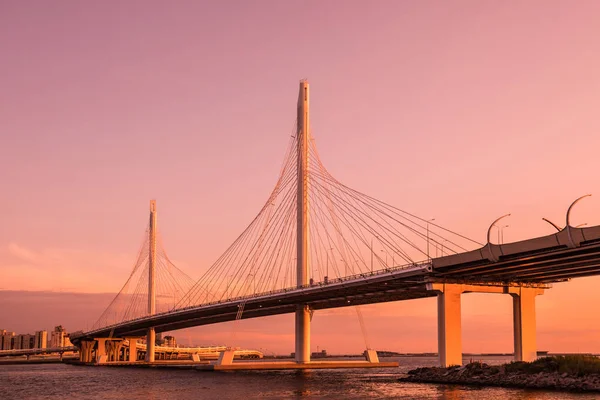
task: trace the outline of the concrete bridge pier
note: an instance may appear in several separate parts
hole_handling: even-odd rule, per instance
[[[443,284],[438,287],[437,305],[438,309],[438,351],[440,364],[445,367],[453,365],[462,365],[462,338],[461,315],[461,303],[462,285]]]
[[[536,325],[535,306],[535,296],[543,294],[543,289],[535,288],[527,288],[521,287],[510,293],[513,299],[513,315],[514,345],[515,361],[534,361],[537,357]]]
[[[147,347],[145,361],[148,362],[154,362],[155,360],[155,340],[156,342],[155,332],[154,328],[149,328],[147,332],[147,341],[146,343]]]
[[[107,361],[120,361],[120,356],[121,350],[123,346],[123,340],[121,339],[115,339],[117,340],[112,340],[108,341],[106,345],[107,349]]]
[[[106,342],[110,339],[104,338],[96,338],[95,341],[97,342],[96,355],[95,362],[99,364],[101,363],[105,363],[107,361]]]
[[[310,353],[310,310],[308,305],[301,304],[297,306],[295,317],[295,359],[297,363],[309,363],[311,354]]]
[[[80,345],[80,362],[89,363],[94,361],[93,358],[93,352],[96,342],[94,341],[82,341]]]
[[[549,285],[541,285],[528,287],[503,285],[477,285],[446,283],[428,283],[426,288],[437,292],[438,316],[438,349],[440,365],[446,367],[453,365],[462,365],[462,339],[461,316],[461,293],[487,293],[510,294],[513,299],[513,317],[514,353],[516,361],[534,361],[537,357],[535,309],[535,297],[542,294]]]
[[[129,343],[128,354],[126,361],[133,362],[134,362],[138,361],[137,352],[137,346],[138,338],[136,337],[129,337],[125,339],[127,339]]]

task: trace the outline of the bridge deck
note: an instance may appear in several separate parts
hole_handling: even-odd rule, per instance
[[[566,229],[553,235],[502,245],[489,245],[474,251],[433,259],[431,264],[427,263],[401,269],[381,271],[373,275],[363,275],[325,284],[321,283],[310,286],[238,299],[175,310],[169,312],[141,318],[71,337],[76,342],[85,338],[104,337],[144,336],[148,327],[154,327],[156,332],[160,332],[235,320],[238,313],[238,306],[244,304],[242,319],[261,317],[295,312],[297,304],[307,304],[314,310],[383,302],[431,297],[436,296],[436,292],[427,290],[427,282],[454,282],[479,283],[492,282],[503,285],[514,284],[532,284],[557,282],[573,278],[600,274],[600,225],[588,228],[571,228],[571,236]]]

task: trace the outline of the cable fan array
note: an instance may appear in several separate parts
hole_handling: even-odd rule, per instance
[[[323,166],[313,140],[310,140],[308,176],[309,220],[309,273],[311,284],[324,283],[334,279],[412,264],[418,261],[427,260],[428,256],[454,254],[482,244],[352,189],[337,181]],[[245,230],[196,283],[189,293],[182,298],[176,308],[189,307],[232,298],[254,295],[296,286],[297,163],[298,151],[298,141],[292,136],[275,188],[258,214]]]
[[[147,227],[145,236],[141,246],[133,269],[125,284],[93,326],[92,330],[149,315],[148,310],[149,254],[149,232]],[[159,232],[157,235],[155,277],[155,313],[171,311],[181,299],[194,286],[194,280],[187,275],[173,264],[166,255]]]

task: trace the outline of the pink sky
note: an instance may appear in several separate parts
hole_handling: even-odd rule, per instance
[[[311,84],[312,132],[326,166],[342,183],[483,242],[488,225],[501,214],[513,213],[503,234],[507,242],[552,233],[542,216],[563,225],[566,208],[577,196],[594,193],[573,210],[573,224],[599,225],[600,73],[600,2],[568,1],[491,2],[307,1],[300,3],[273,1],[178,2],[174,5],[156,1],[91,2],[1,2],[0,7],[0,176],[2,183],[0,245],[0,289],[62,291],[93,293],[118,291],[129,273],[142,237],[151,197],[158,200],[160,232],[172,261],[197,279],[256,215],[274,185],[294,121],[298,79],[307,77]],[[600,318],[588,306],[600,300],[596,287],[600,279],[588,278],[558,285],[538,299],[539,347],[559,351],[599,351]],[[376,347],[408,351],[435,350],[435,301],[424,300],[367,307]],[[464,308],[465,351],[512,351],[510,297],[465,295]],[[342,309],[333,314],[357,328],[354,342],[339,347],[341,351],[362,347],[356,317]],[[293,341],[282,334],[267,341],[292,349]],[[0,312],[0,325],[22,326],[23,322]],[[315,317],[315,335],[333,322]],[[334,333],[319,346],[337,346]],[[56,324],[65,310],[56,309]]]

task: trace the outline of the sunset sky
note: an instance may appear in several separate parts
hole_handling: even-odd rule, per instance
[[[482,242],[492,220],[511,212],[503,235],[505,243],[553,233],[543,216],[563,226],[568,205],[580,195],[593,193],[574,208],[572,224],[600,225],[600,2],[591,0],[513,2],[471,1],[202,1],[52,1],[0,1],[0,328],[18,331],[48,329],[62,322],[70,332],[91,325],[128,277],[144,234],[150,198],[158,201],[160,233],[171,260],[197,280],[257,214],[275,184],[295,120],[298,79],[307,78],[311,85],[311,127],[323,161],[334,177],[349,186]],[[556,285],[537,300],[538,348],[553,351],[600,351],[599,290],[600,278],[586,278]],[[437,351],[435,299],[367,306],[363,309],[373,347],[399,351]],[[466,352],[512,351],[511,296],[469,294],[463,297],[463,347]],[[365,346],[354,309],[317,312],[313,321],[313,346],[333,352],[358,352]],[[293,316],[241,322],[240,345],[286,352],[293,350]],[[231,334],[231,323],[181,332],[182,342],[224,343]]]

